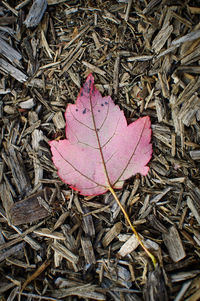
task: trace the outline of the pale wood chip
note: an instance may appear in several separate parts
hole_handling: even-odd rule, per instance
[[[52,53],[53,52],[50,48],[47,41],[43,30],[41,30],[41,43],[42,45],[45,49],[48,55],[51,59],[53,59],[52,56],[51,52]]]
[[[90,69],[88,70],[92,70],[91,71],[101,75],[103,76],[107,73],[106,72],[95,66],[90,63],[83,60],[82,62],[83,64],[84,65]]]
[[[147,61],[153,59],[153,55],[140,55],[142,56],[137,56],[129,57],[128,56],[127,61],[133,62],[131,61]]]
[[[190,151],[190,155],[193,160],[200,160],[200,150],[192,150],[194,151]]]
[[[79,257],[73,253],[64,246],[56,241],[52,244],[51,248],[56,252],[62,257],[75,264],[78,263]]]
[[[129,254],[133,251],[139,246],[139,242],[136,236],[133,234],[134,235],[130,236],[128,240],[123,244],[118,252],[118,254],[122,257],[124,257]]]
[[[55,239],[60,240],[65,240],[65,236],[63,234],[59,232],[54,232],[56,231],[52,232],[50,229],[46,228],[42,228],[32,231],[37,235],[46,237]]]
[[[94,32],[93,31],[92,35],[96,48],[96,50],[99,50],[102,46],[100,43],[96,33]]]
[[[23,101],[19,103],[19,107],[23,109],[30,109],[34,107],[35,106],[35,102],[33,98],[31,98],[25,101]]]
[[[53,121],[56,127],[56,128],[60,129],[65,128],[65,122],[62,112],[60,111],[61,112],[56,112],[53,117]]]
[[[180,44],[186,42],[195,40],[200,38],[200,30],[196,30],[196,31],[191,32],[185,35],[180,38],[173,40],[171,44],[172,46]]]

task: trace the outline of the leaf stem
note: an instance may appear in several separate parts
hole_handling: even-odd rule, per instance
[[[109,188],[109,189],[113,196],[119,206],[125,217],[132,230],[141,246],[149,257],[150,257],[153,263],[155,269],[156,265],[156,259],[152,253],[151,255],[151,253],[144,245],[140,237],[135,228],[132,224],[129,217],[124,208],[120,202],[114,190],[110,185]]]

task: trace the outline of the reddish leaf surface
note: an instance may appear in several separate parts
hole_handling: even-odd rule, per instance
[[[66,124],[66,139],[58,141],[50,141],[51,150],[53,155],[52,159],[58,171],[59,177],[72,188],[79,191],[83,195],[97,195],[105,193],[110,187],[115,188],[122,188],[124,181],[137,173],[144,175],[148,173],[149,167],[146,165],[151,158],[152,153],[150,119],[149,117],[143,117],[128,125],[124,114],[117,105],[115,105],[110,96],[102,97],[99,91],[95,88],[93,75],[90,74],[81,90],[77,99],[76,104],[69,104],[65,112]]]

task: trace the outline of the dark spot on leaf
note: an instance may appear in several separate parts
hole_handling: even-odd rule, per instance
[[[100,110],[97,111],[100,112]]]
[[[82,90],[80,95],[83,96],[83,92]]]
[[[92,81],[90,79],[89,82],[89,86],[90,86]]]
[[[107,105],[108,103],[106,100],[105,104]]]
[[[101,104],[102,108],[104,105],[105,104]]]
[[[85,108],[82,113],[85,114],[86,112],[86,108]]]
[[[76,109],[76,112],[78,112],[78,109]]]
[[[88,94],[90,91],[90,86],[89,88],[87,81],[84,86],[84,91]]]

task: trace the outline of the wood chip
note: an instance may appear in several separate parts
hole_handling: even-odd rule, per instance
[[[32,195],[25,199],[21,201],[16,202],[11,208],[10,211],[11,220],[14,225],[19,225],[34,222],[46,217],[50,214],[44,207],[40,205],[38,198],[39,197],[45,198],[44,197],[44,190],[36,193],[37,194]],[[48,194],[50,197],[50,191],[49,189]]]
[[[3,59],[0,58],[0,71],[4,72],[5,74],[10,75],[14,78],[20,82],[26,82],[28,78],[23,72],[18,69],[7,62]]]
[[[122,246],[118,252],[118,254],[122,257],[124,257],[129,254],[137,248],[139,244],[138,240],[134,234],[133,235],[129,237],[129,238]]]
[[[116,238],[117,235],[121,232],[122,226],[121,222],[116,223],[108,232],[107,232],[102,241],[102,243],[105,249],[110,243],[111,243],[114,238]]]
[[[56,252],[62,257],[73,263],[78,263],[78,261],[79,257],[73,253],[64,246],[61,244],[57,242],[53,242],[55,243],[51,246],[54,251]]]
[[[190,209],[198,222],[200,225],[200,207],[199,203],[196,199],[196,198],[193,199],[189,197],[187,197],[187,205]]]
[[[168,23],[164,25],[161,29],[157,35],[154,39],[152,43],[152,47],[155,51],[157,53],[160,51],[165,44],[167,40],[171,34],[173,30],[173,26]]]
[[[103,76],[105,75],[105,71],[104,71],[97,67],[85,61],[82,61],[82,62],[85,66],[89,68],[90,71],[94,72]]]
[[[45,0],[35,0],[32,5],[26,18],[24,22],[24,23],[28,28],[37,26],[41,20],[45,11],[46,11],[47,5],[47,1]]]
[[[61,112],[57,112],[54,114],[53,121],[57,129],[61,129],[65,127],[65,122],[62,112],[60,111]]]
[[[21,60],[22,56],[19,52],[9,45],[5,40],[0,37],[0,54],[2,55],[10,61],[10,62],[15,64],[16,62],[19,66],[21,65],[19,61]]]
[[[185,258],[186,254],[181,240],[179,234],[177,230],[174,226],[172,226],[167,234],[163,233],[163,240],[169,252],[170,257],[171,257],[174,262],[177,262]]]
[[[82,237],[81,239],[81,243],[84,256],[87,264],[95,264],[96,262],[96,261],[92,245],[91,241],[89,237]]]

